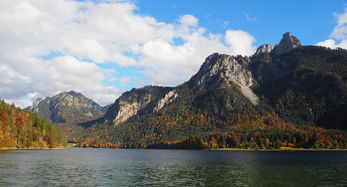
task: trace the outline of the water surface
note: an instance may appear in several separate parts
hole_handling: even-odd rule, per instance
[[[283,152],[275,151],[258,152],[254,151],[217,151],[195,150],[156,150],[134,149],[91,149],[74,148],[62,150],[21,150],[0,152],[0,186],[14,185],[19,186],[144,186],[347,186],[347,151],[287,151]]]

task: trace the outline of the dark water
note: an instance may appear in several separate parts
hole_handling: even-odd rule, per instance
[[[269,152],[235,151],[205,151],[183,150],[137,150],[115,149],[86,149],[74,148],[63,150],[25,150],[0,152],[0,186],[120,186],[267,186],[347,186],[347,152]]]

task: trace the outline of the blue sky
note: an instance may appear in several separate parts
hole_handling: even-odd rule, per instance
[[[140,14],[150,15],[158,19],[158,21],[169,22],[174,22],[180,15],[191,14],[197,17],[201,26],[206,28],[210,31],[216,33],[222,33],[229,28],[245,30],[256,37],[256,46],[266,43],[277,43],[282,34],[287,31],[291,32],[300,38],[301,42],[305,44],[313,44],[327,39],[336,23],[334,12],[343,12],[344,6],[347,2],[343,0],[325,1],[327,0],[309,0],[305,1],[301,0],[282,1],[274,0],[259,1],[255,0],[219,0],[215,1],[201,0],[166,0],[162,1],[154,0],[134,0],[134,3],[140,8],[136,12]],[[227,26],[223,25],[225,21],[229,24]],[[247,20],[247,16],[252,19]]]
[[[110,104],[125,91],[150,84],[155,85],[175,86],[186,81],[197,71],[207,56],[215,52],[233,55],[252,55],[258,46],[265,43],[276,44],[281,38],[282,34],[289,31],[300,39],[303,45],[318,45],[334,48],[339,47],[347,49],[347,6],[343,0],[325,1],[321,0],[311,1],[286,1],[196,0],[53,0],[14,0],[1,2],[0,11],[0,48],[1,52],[0,57],[0,98],[22,107],[28,106],[38,97],[52,96],[60,92],[74,90],[82,93],[102,105]]]

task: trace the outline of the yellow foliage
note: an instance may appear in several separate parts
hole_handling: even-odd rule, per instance
[[[43,140],[44,139],[40,137],[37,141],[33,142],[31,146],[28,148],[33,149],[37,149],[48,148],[48,147],[47,143]]]
[[[46,130],[44,128],[42,131],[42,135],[45,136],[46,134]]]

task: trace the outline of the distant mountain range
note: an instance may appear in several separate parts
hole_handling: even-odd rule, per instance
[[[338,148],[347,147],[347,139],[345,131],[347,127],[347,51],[340,49],[334,50],[316,46],[301,46],[300,41],[289,33],[285,33],[278,45],[265,44],[259,47],[254,55],[249,57],[228,55],[215,53],[207,57],[198,72],[188,81],[176,87],[147,86],[143,88],[133,89],[123,94],[104,113],[102,108],[94,102],[74,92],[65,92],[53,97],[36,102],[30,109],[55,123],[61,123],[82,124],[84,130],[74,133],[81,146],[93,147],[170,148],[224,148],[228,147],[259,148],[299,147],[312,148]]]
[[[59,94],[52,97],[47,97],[44,99],[37,99],[32,105],[24,110],[29,110],[38,114],[47,120],[52,122],[56,124],[60,123],[71,124],[79,124],[83,123],[102,117],[107,109],[102,107],[92,100],[86,97],[80,93],[74,91],[64,92]]]

